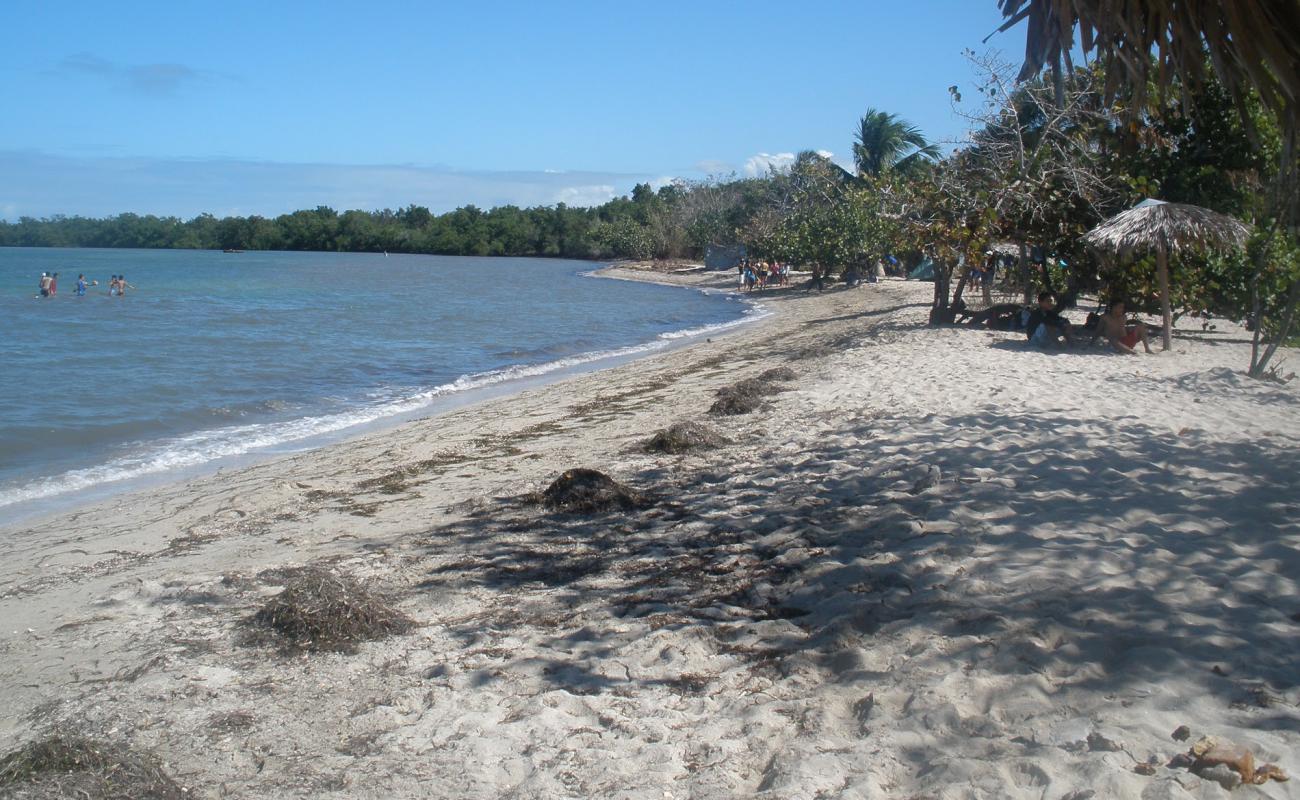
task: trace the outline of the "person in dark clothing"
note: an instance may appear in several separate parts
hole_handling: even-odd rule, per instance
[[[1060,313],[1060,308],[1056,305],[1054,293],[1046,290],[1038,295],[1038,307],[1030,313],[1026,329],[1026,335],[1032,343],[1042,347],[1058,344],[1062,339],[1065,346],[1070,346],[1072,338],[1070,323]]]
[[[818,264],[814,264],[812,270],[812,278],[806,290],[809,291],[815,288],[819,292],[823,290],[824,286],[823,272],[822,267]]]

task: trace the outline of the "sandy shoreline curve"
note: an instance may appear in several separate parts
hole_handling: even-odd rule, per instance
[[[893,281],[853,290],[767,292],[771,317],[737,332],[290,457],[130,495],[5,530],[0,538],[0,754],[62,726],[156,754],[192,797],[696,798],[1229,797],[1224,787],[1173,760],[1192,743],[1170,738],[1177,727],[1234,742],[1295,776],[1300,760],[1300,387],[1245,379],[1248,345],[1238,335],[1181,335],[1172,353],[1131,359],[1097,350],[1057,353],[1029,350],[1017,335],[925,325],[930,285]],[[286,568],[316,563],[373,583],[415,626],[347,653],[287,655],[241,636],[246,620],[283,587]],[[597,468],[652,498],[647,506],[590,515],[554,513],[520,502],[571,467]],[[730,417],[708,414],[718,388],[775,367],[796,373],[759,413]],[[681,420],[706,424],[728,443],[682,456],[644,453],[638,445],[654,431]],[[654,273],[617,266],[611,276],[730,289],[731,273]],[[1238,789],[1262,797],[1293,797],[1295,781]]]
[[[573,353],[544,363],[522,363],[461,375],[453,380],[377,406],[362,406],[294,421],[309,424],[285,435],[271,433],[271,443],[233,443],[235,452],[215,457],[192,453],[156,452],[126,466],[116,460],[17,484],[0,491],[0,531],[102,503],[118,495],[128,495],[169,484],[211,476],[220,471],[241,468],[392,429],[410,421],[429,418],[581,374],[598,371],[726,333],[764,317],[762,306],[748,301],[742,314],[734,319],[664,332],[649,340],[616,348]],[[630,269],[615,263],[579,273],[584,277],[646,282],[738,298],[743,297],[718,280],[674,282],[668,270],[659,269],[662,279],[648,281],[645,276],[657,274],[653,263]],[[254,439],[267,439],[262,430],[268,423],[255,423]],[[241,426],[241,439],[250,436],[248,428]],[[227,430],[219,428],[206,433],[223,434]]]

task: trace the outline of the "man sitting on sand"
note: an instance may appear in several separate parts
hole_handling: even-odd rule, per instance
[[[1026,333],[1031,343],[1041,347],[1059,344],[1062,339],[1065,346],[1071,345],[1071,331],[1070,324],[1061,314],[1055,303],[1055,295],[1049,291],[1044,291],[1038,295],[1038,307],[1030,313],[1026,327]]]
[[[1119,353],[1137,355],[1136,346],[1139,340],[1148,354],[1153,352],[1149,345],[1147,325],[1135,319],[1131,324],[1126,317],[1124,302],[1120,301],[1112,304],[1108,312],[1099,318],[1097,330]]]

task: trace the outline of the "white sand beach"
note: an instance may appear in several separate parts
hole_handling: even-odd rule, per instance
[[[50,518],[0,528],[0,755],[62,727],[155,754],[190,796],[208,798],[1038,798],[1042,799],[1300,797],[1300,386],[1246,379],[1249,345],[1241,331],[1180,332],[1172,352],[1129,358],[1100,349],[1048,353],[1028,348],[1019,334],[926,326],[931,284],[893,281],[852,290],[770,293],[771,317],[726,336],[296,456],[131,495]],[[346,653],[287,654],[244,635],[248,618],[283,586],[287,567],[322,563],[381,588],[416,627]],[[644,508],[587,515],[556,513],[519,501],[573,467],[595,468],[652,497]],[[1294,778],[1229,790],[1172,760],[1204,735],[1244,747]],[[746,417],[707,414],[717,388],[783,365],[797,374],[763,411]],[[711,425],[730,443],[684,456],[646,454],[638,446],[655,430],[685,419]],[[733,274],[613,272],[616,277],[731,286]]]

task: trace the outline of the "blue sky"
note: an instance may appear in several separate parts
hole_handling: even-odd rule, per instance
[[[947,86],[969,84],[971,72],[962,55],[1000,24],[996,0],[916,0],[912,2],[653,2],[272,2],[60,2],[8,2],[0,13],[0,96],[5,100],[0,135],[0,219],[67,213],[98,216],[125,211],[192,216],[200,212],[272,215],[314,205],[370,209],[420,204],[441,212],[465,204],[591,204],[628,191],[634,182],[751,172],[800,149],[825,150],[847,163],[856,121],[869,106],[891,111],[918,125],[931,139],[954,140],[966,127],[950,109]],[[990,40],[1013,59],[1024,45],[1022,30]]]

